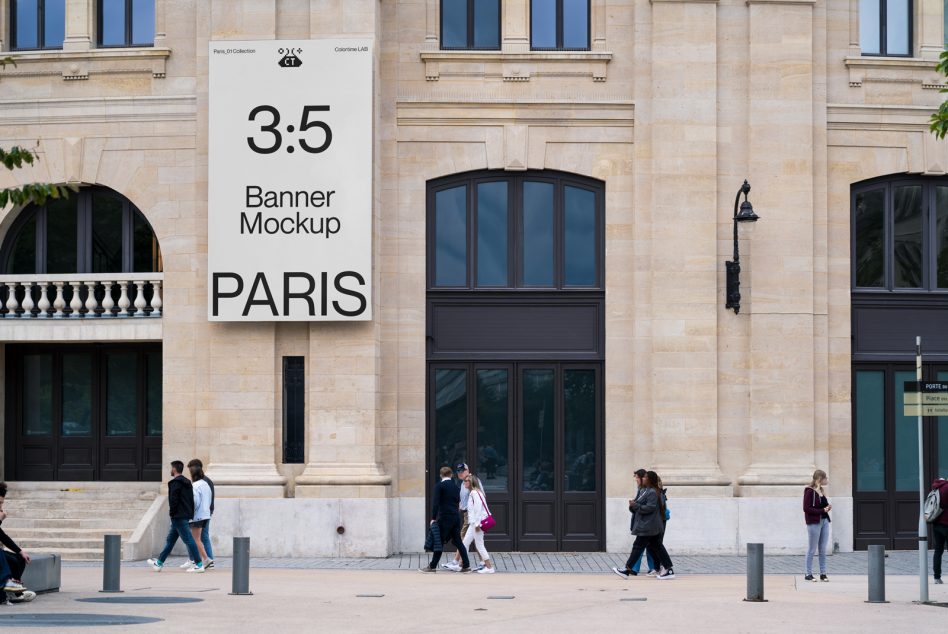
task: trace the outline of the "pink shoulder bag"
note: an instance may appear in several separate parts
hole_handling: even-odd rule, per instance
[[[482,531],[487,532],[497,524],[491,513],[484,497],[479,490],[478,494],[481,498],[483,504],[487,513],[487,517],[481,520],[480,527]]]

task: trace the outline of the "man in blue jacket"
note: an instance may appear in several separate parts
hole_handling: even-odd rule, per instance
[[[154,570],[160,572],[179,537],[185,544],[191,561],[196,562],[190,572],[204,572],[203,565],[195,542],[190,532],[189,521],[194,517],[194,502],[192,485],[191,481],[182,475],[184,464],[180,461],[172,461],[171,466],[171,479],[168,483],[168,499],[171,524],[166,540],[166,545],[157,559],[147,559]]]
[[[461,556],[462,564],[461,572],[470,572],[469,558],[461,539],[460,530],[461,523],[459,511],[460,497],[460,490],[457,484],[452,479],[453,472],[450,467],[445,466],[440,469],[441,480],[436,486],[432,495],[431,524],[438,524],[443,545],[449,541],[453,542]],[[428,566],[420,569],[421,572],[436,573],[442,552],[435,551]]]

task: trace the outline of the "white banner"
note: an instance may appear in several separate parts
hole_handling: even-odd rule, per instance
[[[328,39],[288,41],[214,41],[209,44],[208,316],[212,321],[239,321],[370,320],[372,289],[372,138],[373,62],[372,39]]]

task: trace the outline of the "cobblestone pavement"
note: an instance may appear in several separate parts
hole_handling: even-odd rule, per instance
[[[612,566],[624,564],[625,555],[602,553],[495,553],[493,557],[499,572],[517,573],[609,573]],[[251,568],[300,569],[387,570],[415,570],[427,564],[429,555],[418,553],[394,555],[386,558],[251,558]],[[671,551],[677,574],[746,574],[746,558],[738,555],[709,555],[677,556]],[[833,575],[867,575],[867,551],[832,554],[828,560],[828,574]],[[887,575],[918,575],[918,551],[894,551],[887,553],[886,570]],[[767,555],[765,559],[765,574],[802,574],[804,570],[804,557],[800,555]],[[100,561],[64,561],[64,567],[101,567]],[[214,562],[218,568],[231,568],[231,558],[219,558]],[[147,562],[123,562],[126,567],[147,567]],[[173,566],[184,562],[182,558],[170,558],[167,565]]]

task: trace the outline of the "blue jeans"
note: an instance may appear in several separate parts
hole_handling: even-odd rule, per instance
[[[645,556],[647,560],[648,570],[657,570],[651,553],[646,550],[645,552]],[[639,558],[631,568],[634,572],[638,573],[640,570],[642,559],[641,555]]]
[[[209,532],[210,519],[207,519],[202,529],[201,534],[201,541],[207,554],[208,558],[212,560],[214,559]]]
[[[829,536],[829,520],[823,517],[819,524],[807,524],[808,538],[808,547],[806,557],[806,575],[812,575],[812,567],[813,557],[818,549],[820,574],[826,574],[826,552]]]
[[[191,561],[197,562],[201,561],[197,546],[191,534],[189,522],[186,518],[172,518],[170,527],[166,539],[166,545],[158,557],[158,561],[163,564],[166,560],[180,536],[186,547]]]
[[[12,573],[10,568],[6,557],[0,552],[0,584],[4,584],[12,577]],[[3,598],[5,599],[5,595]]]

